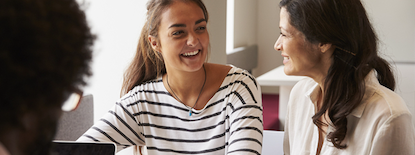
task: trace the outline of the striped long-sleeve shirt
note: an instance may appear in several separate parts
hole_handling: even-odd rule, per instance
[[[149,155],[170,155],[175,154],[182,155],[186,154],[211,155],[229,154],[227,155],[261,154],[263,125],[262,118],[262,105],[260,88],[255,79],[248,73],[240,68],[233,67],[228,73],[220,88],[208,102],[204,108],[200,110],[193,109],[192,115],[189,117],[189,107],[179,102],[168,92],[164,86],[161,78],[137,86],[119,100],[113,108],[99,121],[86,132],[78,141],[88,141],[113,142],[117,144],[119,150],[132,145],[146,146]]]

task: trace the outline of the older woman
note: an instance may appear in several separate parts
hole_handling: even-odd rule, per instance
[[[402,98],[393,92],[395,85],[394,77],[387,62],[378,56],[377,37],[369,21],[364,8],[359,0],[283,0],[279,3],[281,8],[280,17],[280,24],[281,34],[275,45],[275,49],[279,51],[284,58],[284,70],[287,75],[298,75],[311,77],[303,80],[296,84],[291,93],[285,127],[284,150],[285,154],[322,154],[326,155],[341,154],[371,154],[375,155],[406,154],[415,154],[415,131],[411,120],[412,116]]]

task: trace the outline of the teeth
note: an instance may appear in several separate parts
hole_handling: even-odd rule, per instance
[[[187,56],[193,56],[199,53],[199,50],[196,50],[196,51],[185,53],[182,55]]]
[[[284,57],[284,60],[289,60],[289,57]]]

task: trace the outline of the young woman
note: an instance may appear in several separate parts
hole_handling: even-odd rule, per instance
[[[369,21],[364,8],[359,0],[283,0],[279,3],[281,8],[280,17],[280,24],[281,34],[276,42],[275,48],[284,58],[284,72],[289,75],[298,75],[311,77],[303,80],[296,84],[291,93],[285,125],[284,153],[298,155],[310,154],[314,155],[322,154],[326,155],[343,154],[387,155],[394,154],[415,154],[415,133],[412,121],[412,117],[402,98],[393,92],[395,86],[395,82],[388,63],[378,56],[377,37]]]
[[[260,87],[249,73],[236,67],[216,64],[206,63],[208,54],[209,38],[207,29],[208,15],[206,8],[200,0],[150,0],[148,4],[147,21],[142,30],[136,56],[126,72],[121,100],[117,101],[115,107],[81,137],[78,141],[111,141],[118,145],[119,150],[132,145],[139,146],[146,146],[149,154],[153,155],[160,154],[230,154],[261,154],[262,138],[262,109]]]

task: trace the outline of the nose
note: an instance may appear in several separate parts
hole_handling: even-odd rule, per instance
[[[281,34],[275,43],[274,48],[276,51],[282,51],[281,37]]]
[[[191,47],[192,47],[196,46],[199,42],[199,38],[198,38],[197,34],[193,33],[195,32],[191,32],[188,34],[187,45]]]

